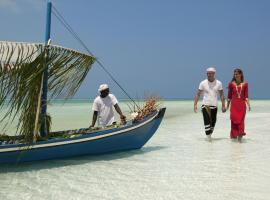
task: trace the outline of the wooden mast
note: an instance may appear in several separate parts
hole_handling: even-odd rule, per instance
[[[47,100],[48,82],[48,66],[46,66],[46,69],[43,75],[43,81],[42,86],[43,84],[42,91],[41,110],[41,128],[40,133],[41,137],[45,137],[48,134],[46,128],[46,122],[47,104]],[[49,0],[47,2],[47,7],[46,24],[45,39],[45,43],[46,47],[49,45],[48,42],[50,40],[51,24],[51,14],[52,2]],[[44,64],[47,65],[46,61],[47,49],[47,48],[45,48],[45,60]]]

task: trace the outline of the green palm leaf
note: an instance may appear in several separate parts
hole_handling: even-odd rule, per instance
[[[49,100],[60,96],[66,98],[72,97],[76,92],[96,59],[92,56],[69,49],[58,46],[48,46],[46,47],[42,44],[36,44],[9,42],[0,42],[0,109],[3,110],[4,104],[7,109],[4,109],[5,114],[2,120],[8,118],[11,123],[17,115],[18,116],[17,133],[25,136],[25,141],[31,143],[34,137],[35,121],[36,116],[40,115],[38,107],[43,106],[38,104],[42,87],[42,80],[44,72],[48,69],[48,82]],[[40,126],[40,118],[39,116],[38,125],[38,131]],[[45,62],[45,51],[46,53],[46,65]]]

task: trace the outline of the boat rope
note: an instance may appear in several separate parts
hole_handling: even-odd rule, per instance
[[[61,14],[56,8],[56,7],[52,5],[52,12],[53,14],[60,22],[71,34],[82,46],[90,55],[96,58],[96,61],[98,64],[107,74],[118,86],[125,94],[134,104],[139,110],[139,107],[135,101],[127,92],[114,77],[106,68],[102,62],[94,56],[94,55],[89,49],[86,45],[80,38],[78,35],[73,29],[67,22]]]

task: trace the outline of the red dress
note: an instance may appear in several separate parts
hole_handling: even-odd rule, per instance
[[[233,138],[237,138],[237,136],[242,136],[246,134],[244,130],[245,128],[244,123],[246,112],[246,101],[248,97],[248,83],[246,82],[241,84],[237,86],[234,82],[230,82],[228,86],[228,97],[231,101],[230,113],[231,125],[231,130],[230,137]]]

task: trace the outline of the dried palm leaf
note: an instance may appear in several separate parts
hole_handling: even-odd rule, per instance
[[[136,110],[132,114],[134,117],[134,121],[139,121],[145,118],[150,115],[154,112],[158,110],[160,106],[160,98],[157,96],[150,96],[146,98],[144,102],[144,105]]]

